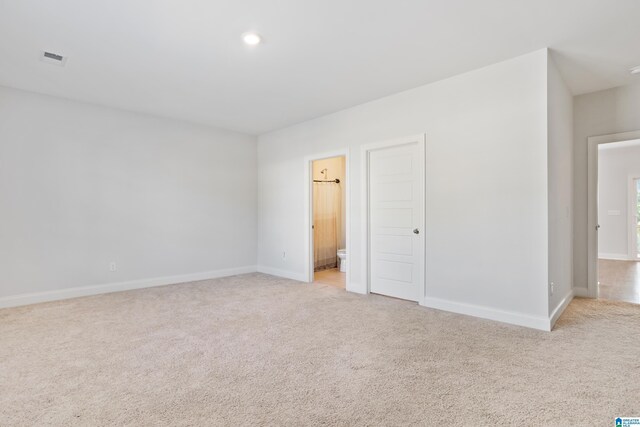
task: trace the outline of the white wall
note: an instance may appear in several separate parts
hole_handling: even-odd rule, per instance
[[[341,193],[342,199],[340,217],[341,221],[340,228],[340,240],[338,243],[339,249],[346,248],[346,229],[344,221],[346,217],[346,172],[345,157],[332,157],[330,158],[313,161],[312,174],[314,180],[321,180],[325,179],[321,172],[325,167],[328,171],[327,179],[339,179],[340,181],[339,185],[341,189]]]
[[[367,143],[427,132],[426,199],[426,272],[428,305],[447,305],[449,309],[539,327],[548,316],[549,304],[547,287],[548,273],[547,132],[547,50],[540,51],[368,103],[259,137],[258,149],[259,175],[259,264],[264,271],[277,271],[304,280],[305,263],[304,254],[304,157],[346,147],[350,149],[351,226],[350,291],[366,292],[366,284],[361,282],[360,272],[363,255],[360,250],[361,186],[360,145]]]
[[[631,85],[574,97],[574,245],[574,287],[580,289],[586,294],[588,276],[587,271],[588,262],[587,237],[587,137],[594,136],[640,130],[640,85]]]
[[[601,144],[598,157],[598,221],[601,227],[598,233],[598,252],[600,258],[627,259],[634,254],[630,251],[629,244],[630,224],[633,220],[630,216],[629,184],[630,176],[640,177],[640,146],[625,146],[626,143],[612,143],[610,144]]]
[[[548,156],[549,226],[549,314],[553,315],[557,308],[570,301],[571,297],[573,281],[572,274],[572,242],[573,238],[572,221],[572,212],[573,174],[572,170],[573,156],[573,97],[551,57],[548,57],[548,82],[547,86],[548,96]]]
[[[256,138],[202,126],[107,108],[0,87],[0,298],[36,292],[47,292],[85,286],[215,271],[255,265],[257,226]],[[113,261],[117,263],[117,272],[110,272],[108,264]]]

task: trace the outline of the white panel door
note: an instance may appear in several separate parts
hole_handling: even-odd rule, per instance
[[[370,292],[418,302],[424,287],[424,231],[422,227],[424,215],[424,146],[420,140],[412,143],[375,150],[369,153],[369,192]]]

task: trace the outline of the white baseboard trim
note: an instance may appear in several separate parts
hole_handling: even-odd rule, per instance
[[[366,287],[360,285],[359,283],[349,282],[346,287],[346,291],[354,293],[366,295],[368,293]]]
[[[550,316],[549,322],[550,330],[553,329],[556,322],[561,315],[574,298],[574,293],[572,288],[565,296],[561,301],[559,305],[554,309]]]
[[[591,298],[588,288],[582,287],[573,287],[572,292],[574,297]]]
[[[281,277],[303,282],[308,282],[308,280],[303,273],[298,273],[274,268],[265,266],[258,266],[257,269],[258,272],[274,276]]]
[[[630,261],[634,259],[630,259],[629,255],[627,254],[604,253],[603,253],[599,253],[598,256],[599,259],[611,260]]]
[[[423,305],[427,307],[450,312],[482,318],[545,331],[550,331],[550,324],[548,318],[541,316],[540,317],[519,313],[500,310],[482,306],[456,302],[430,297],[425,297]]]
[[[181,275],[170,276],[113,283],[70,288],[45,292],[29,293],[0,298],[0,308],[14,307],[33,304],[107,293],[160,286],[205,280],[255,272],[257,271],[256,266],[244,266],[241,267]]]

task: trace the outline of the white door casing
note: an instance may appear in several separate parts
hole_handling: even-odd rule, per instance
[[[587,233],[587,284],[586,288],[574,285],[574,294],[583,297],[598,298],[599,291],[598,280],[598,231],[599,227],[598,220],[598,145],[603,144],[640,139],[640,131],[629,132],[587,137],[587,226],[588,224]]]
[[[398,144],[368,151],[369,267],[369,292],[414,301],[421,301],[424,295],[425,241],[424,218],[424,135],[404,140]]]

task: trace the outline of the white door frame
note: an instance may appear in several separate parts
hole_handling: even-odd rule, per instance
[[[588,272],[587,295],[581,295],[576,292],[579,296],[584,296],[594,298],[598,298],[598,237],[597,233],[598,221],[598,145],[603,144],[640,139],[640,131],[633,131],[631,132],[619,133],[588,137],[588,166],[587,170],[588,176],[587,211],[588,221],[588,265],[587,263]]]
[[[640,179],[640,172],[629,174],[628,178],[627,207],[627,218],[628,240],[628,260],[639,261],[637,249],[637,236],[636,229],[637,213],[636,200],[637,196],[636,181]]]
[[[425,300],[427,287],[426,278],[426,171],[426,134],[420,134],[407,137],[382,141],[366,144],[361,147],[361,163],[362,175],[361,182],[362,186],[361,191],[362,198],[361,217],[361,251],[363,258],[361,274],[363,284],[366,286],[366,294],[370,293],[370,249],[369,234],[370,230],[369,226],[370,218],[369,192],[370,188],[369,183],[369,155],[371,151],[417,142],[418,140],[422,157],[421,178],[424,184],[423,204],[420,216],[420,223],[418,227],[425,235],[424,261],[422,275],[423,288],[420,293],[418,301],[419,305],[425,305]]]
[[[305,230],[304,234],[305,238],[305,276],[308,283],[313,283],[314,279],[313,233],[313,169],[312,165],[314,161],[337,157],[345,157],[345,181],[344,185],[345,197],[345,231],[347,256],[351,255],[350,230],[350,190],[351,186],[350,171],[350,151],[348,147],[338,150],[304,157],[305,194],[304,197],[305,201],[304,222]],[[351,276],[350,272],[351,263],[349,259],[347,262],[346,281],[345,285],[346,290],[350,290]]]

